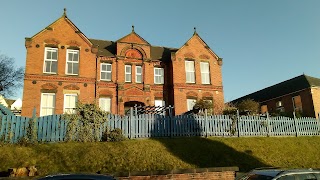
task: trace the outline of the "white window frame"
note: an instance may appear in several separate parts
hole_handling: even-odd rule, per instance
[[[111,81],[112,77],[112,64],[110,63],[101,63],[100,68],[100,80],[107,81]],[[102,73],[105,73],[107,78],[108,73],[109,75],[110,73],[110,79],[106,78],[105,79],[103,78]],[[106,70],[105,71],[101,69],[104,69],[101,67],[106,66]],[[110,71],[108,71],[108,67],[110,67]]]
[[[276,110],[280,112],[285,112],[285,109],[281,100],[280,100],[276,102]]]
[[[111,108],[112,104],[111,97],[100,97],[99,100],[99,108],[103,111],[107,112],[111,112]],[[108,103],[107,105],[104,103]]]
[[[188,97],[187,102],[187,111],[188,111],[192,110],[194,106],[196,103],[196,99],[189,99]]]
[[[46,47],[45,46],[44,58],[43,73],[52,74],[57,74],[58,68],[58,48]],[[47,53],[48,51],[52,52],[56,52],[57,54],[57,59],[51,59],[53,58],[49,59],[47,57]],[[46,69],[47,69],[46,66],[46,62],[50,62],[50,72],[47,72]],[[52,64],[55,63],[56,63],[56,72],[53,72],[52,69]]]
[[[76,104],[78,100],[78,95],[76,94],[64,94],[64,105],[63,112],[69,114],[74,114],[75,112]],[[68,96],[72,96],[75,97],[75,103],[74,107],[68,106],[70,105],[66,103],[66,100]]]
[[[194,61],[186,60],[185,63],[186,80],[186,83],[195,83],[195,63]]]
[[[210,66],[209,62],[200,62],[201,78],[202,84],[210,84]],[[206,66],[207,66],[207,69],[203,67]]]
[[[154,70],[154,84],[164,84],[164,68],[159,68],[155,67]],[[156,73],[156,71],[160,72],[161,73]],[[161,81],[158,81],[159,80]]]
[[[78,75],[79,73],[79,61],[80,51],[78,50],[71,49],[67,49],[66,62],[66,72],[64,72],[68,75]],[[69,61],[69,54],[78,54],[78,59],[75,61]],[[77,64],[78,66],[78,71],[76,72],[75,73],[73,68],[74,64]],[[68,69],[69,65],[72,65],[72,72],[70,73],[68,73]]]
[[[41,93],[40,112],[40,116],[42,116],[53,115],[55,112],[55,105],[56,97],[55,99],[56,94],[54,93]],[[48,97],[46,96],[53,96],[52,106],[48,106],[48,104],[45,105],[47,106],[43,106],[44,101],[44,97]],[[44,115],[43,110],[46,109],[48,110],[51,109],[53,113],[51,114],[45,113]]]
[[[132,66],[130,65],[125,65],[125,82],[132,82]],[[131,72],[127,71],[127,67],[129,67],[130,71]]]
[[[138,83],[142,83],[142,66],[136,66],[135,69],[136,76],[135,77],[135,82]],[[139,74],[138,71],[139,67],[141,72]],[[139,76],[141,80],[139,81],[138,82],[138,78]]]

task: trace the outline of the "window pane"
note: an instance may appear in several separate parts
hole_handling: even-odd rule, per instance
[[[52,62],[51,68],[51,72],[55,72],[56,74],[57,70],[57,61],[52,61],[51,64]]]
[[[201,67],[201,72],[209,72],[209,63],[205,62],[202,62],[200,63]]]
[[[101,71],[106,71],[107,69],[107,65],[103,64],[101,66]]]
[[[105,80],[106,78],[107,80],[107,73],[105,72],[101,72],[101,79]]]
[[[56,49],[53,53],[52,51],[52,59],[57,60],[57,51]]]
[[[107,74],[106,78],[107,80],[111,80],[111,73],[107,73],[106,76]]]
[[[111,112],[111,98],[99,98],[99,105],[100,109],[107,112]]]
[[[50,69],[51,65],[51,61],[45,61],[45,72],[51,72],[51,67]]]
[[[74,54],[73,61],[79,62],[78,61],[78,52]]]
[[[188,111],[192,110],[195,104],[196,100],[194,99],[187,99],[187,111]]]
[[[141,74],[141,72],[142,68],[139,66],[137,66],[136,69],[136,73]]]
[[[73,54],[69,52],[68,55],[68,61],[72,61],[73,57]]]
[[[79,68],[79,64],[77,63],[73,63],[73,74],[78,74]]]
[[[40,116],[43,116],[50,115],[54,114],[55,104],[55,94],[51,93],[42,93],[41,96],[41,103]]]
[[[127,82],[131,82],[131,74],[126,74],[126,80]]]
[[[125,68],[127,69],[125,70],[127,73],[131,73],[131,66],[126,66]]]
[[[111,64],[108,64],[106,67],[108,68],[105,70],[110,71],[111,71]]]
[[[136,82],[141,82],[141,76],[137,76],[136,78]]]
[[[72,74],[72,63],[68,62],[67,65],[68,67],[67,72],[68,74]]]
[[[46,59],[51,59],[52,58],[51,55],[51,51],[47,51],[47,55]]]

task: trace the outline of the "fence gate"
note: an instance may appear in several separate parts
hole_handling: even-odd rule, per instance
[[[135,115],[146,114],[152,114],[165,115],[172,116],[172,111],[174,107],[175,106],[168,105],[170,106],[144,106],[138,105],[136,104],[133,108],[133,114],[131,114],[137,116]]]

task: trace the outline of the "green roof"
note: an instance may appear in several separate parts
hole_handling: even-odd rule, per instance
[[[254,100],[258,102],[263,102],[272,99],[276,98],[292,93],[300,91],[304,89],[310,88],[313,87],[320,87],[320,79],[318,78],[313,77],[309,76],[303,74],[303,75],[298,76],[293,78],[279,83],[274,85],[258,91],[239,98],[232,101],[230,102],[235,103],[240,102],[246,99],[250,99]]]

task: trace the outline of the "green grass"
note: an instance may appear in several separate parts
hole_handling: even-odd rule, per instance
[[[286,137],[278,138],[270,137],[234,138],[193,138],[155,139],[133,140],[128,140],[121,142],[78,143],[51,143],[28,146],[10,145],[0,145],[0,171],[5,171],[9,168],[16,167],[36,165],[41,175],[60,172],[95,172],[100,171],[104,173],[108,173],[128,171],[163,170],[199,167],[201,168],[208,167],[237,166],[243,171],[247,171],[253,168],[259,167],[272,166],[294,168],[320,168],[320,137]]]

